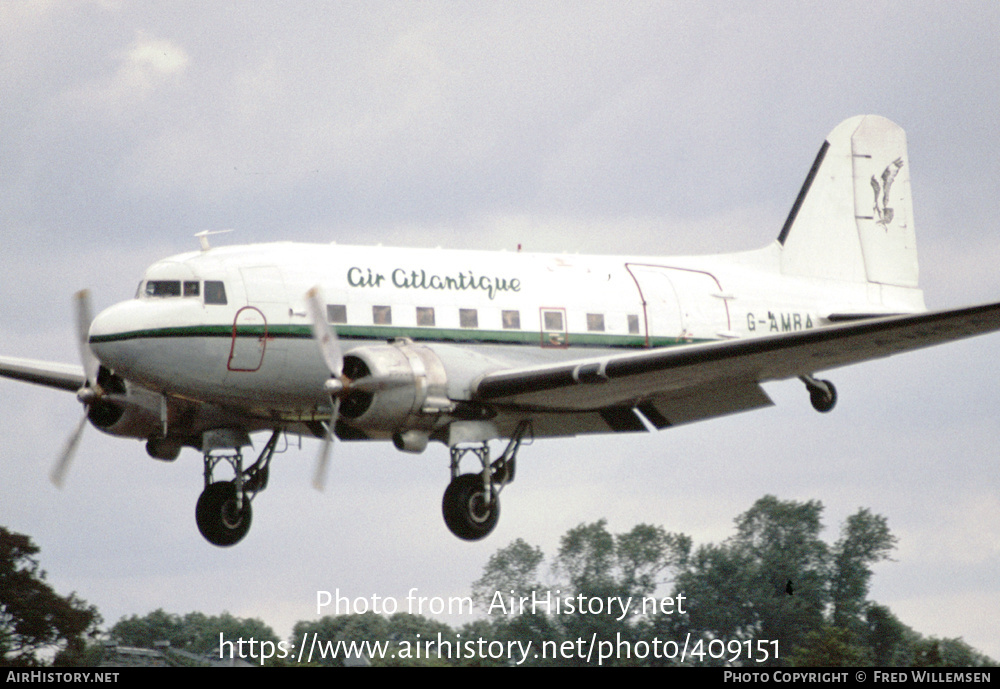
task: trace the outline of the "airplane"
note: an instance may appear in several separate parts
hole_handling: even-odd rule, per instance
[[[333,441],[391,440],[401,452],[421,453],[434,440],[450,451],[450,478],[441,505],[446,526],[462,540],[484,539],[498,523],[501,490],[513,481],[519,448],[537,438],[657,430],[772,405],[761,383],[798,377],[816,410],[828,413],[838,400],[835,387],[818,372],[1000,329],[1000,303],[929,313],[920,290],[905,132],[890,120],[868,114],[845,120],[827,136],[775,241],[762,249],[721,255],[678,257],[592,256],[282,243],[213,247],[202,232],[199,250],[160,260],[145,270],[134,297],[91,317],[87,292],[77,294],[77,334],[81,366],[0,356],[0,376],[74,392],[86,410],[51,474],[60,485],[87,422],[109,434],[144,441],[150,457],[171,462],[187,446],[203,454],[204,488],[196,504],[196,524],[214,546],[231,546],[246,536],[252,520],[251,503],[267,486],[271,462],[283,434],[322,438],[314,483],[321,488]],[[243,457],[252,434],[267,431],[271,434],[252,464]],[[507,442],[499,457],[491,459],[490,442]],[[216,477],[221,464],[233,478]],[[475,470],[460,471],[466,457]]]

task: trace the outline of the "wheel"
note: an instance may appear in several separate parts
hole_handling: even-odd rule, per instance
[[[810,387],[810,400],[813,408],[822,413],[826,413],[833,409],[837,401],[837,396],[836,389],[831,382],[824,380],[816,381],[825,386],[826,390],[820,387]]]
[[[252,509],[249,501],[244,498],[242,511],[237,511],[236,488],[234,482],[217,482],[209,485],[200,495],[196,507],[196,519],[199,530],[205,539],[214,545],[222,547],[230,546],[238,542],[247,534],[252,522]]]
[[[499,516],[500,507],[496,490],[492,491],[491,501],[487,503],[481,475],[469,473],[458,476],[449,485],[444,494],[442,506],[445,523],[454,535],[462,539],[472,541],[479,540],[489,535],[496,526]]]

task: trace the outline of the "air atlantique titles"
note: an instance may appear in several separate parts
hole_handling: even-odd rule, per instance
[[[403,289],[466,290],[480,290],[486,292],[491,300],[500,292],[518,292],[522,289],[520,279],[483,276],[477,276],[471,271],[464,271],[449,275],[428,274],[424,269],[408,271],[399,267],[391,272],[389,280],[394,287]],[[383,282],[387,280],[384,274],[374,272],[369,268],[351,267],[347,273],[348,284],[353,287],[381,287]]]

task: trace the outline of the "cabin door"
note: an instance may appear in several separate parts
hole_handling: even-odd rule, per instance
[[[240,268],[243,279],[247,304],[236,313],[233,326],[232,341],[228,369],[233,372],[258,374],[276,378],[280,376],[285,366],[287,342],[283,337],[289,324],[289,305],[284,281],[280,270],[274,266],[253,266]]]

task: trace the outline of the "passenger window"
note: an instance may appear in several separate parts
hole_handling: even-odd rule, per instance
[[[564,347],[568,346],[566,323],[565,309],[561,308],[541,308],[541,321],[542,325],[541,336],[541,346],[546,347]]]
[[[347,322],[346,305],[341,305],[327,304],[327,319],[329,323],[338,324],[346,324]]]
[[[521,329],[519,311],[515,310],[502,310],[502,324],[504,329]]]
[[[391,306],[373,306],[373,323],[379,325],[389,325],[392,323],[391,314]]]
[[[200,285],[198,281],[185,281],[183,284],[183,297],[196,297],[200,296]]]
[[[476,309],[459,309],[460,321],[460,327],[465,328],[478,328],[478,314]]]
[[[587,323],[588,331],[595,332],[605,332],[604,314],[587,314]]]
[[[435,312],[433,307],[416,307],[417,326],[435,326]]]
[[[628,315],[628,332],[631,334],[640,334],[639,319],[638,315]]]
[[[545,310],[543,314],[544,330],[549,331],[563,331],[563,314],[561,311],[551,310]]]
[[[181,294],[181,285],[180,281],[172,281],[162,280],[152,281],[146,283],[145,293],[147,297],[179,297]]]
[[[206,280],[204,283],[204,303],[211,305],[227,305],[227,300],[226,293],[223,281],[218,281]]]

